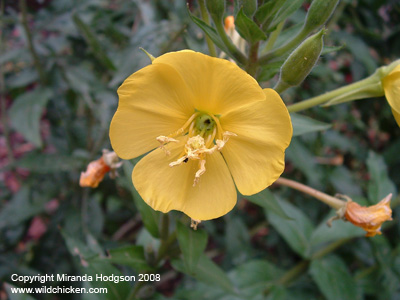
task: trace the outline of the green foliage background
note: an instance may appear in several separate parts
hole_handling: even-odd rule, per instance
[[[240,197],[234,210],[220,219],[204,222],[196,232],[188,228],[188,218],[175,211],[167,217],[149,208],[133,188],[130,176],[135,161],[125,163],[116,181],[106,178],[97,189],[79,188],[79,176],[89,162],[98,158],[103,148],[109,148],[108,127],[118,102],[116,90],[127,76],[150,63],[140,46],[155,56],[166,52],[188,48],[208,54],[204,33],[190,18],[185,1],[160,0],[152,1],[95,0],[73,1],[68,0],[34,1],[29,0],[24,14],[23,1],[2,1],[0,65],[1,107],[0,168],[0,279],[4,282],[1,300],[11,285],[23,287],[43,286],[10,281],[10,274],[30,275],[66,273],[70,275],[85,274],[122,274],[161,273],[161,281],[136,283],[84,283],[83,287],[109,287],[107,295],[57,295],[57,299],[227,299],[400,299],[400,249],[397,187],[400,182],[399,129],[384,98],[358,101],[327,108],[317,107],[302,113],[312,119],[292,115],[296,135],[287,151],[287,165],[284,175],[330,194],[345,194],[364,205],[375,204],[390,192],[394,194],[392,204],[394,221],[385,224],[382,236],[365,239],[363,231],[339,220],[329,229],[324,222],[334,214],[324,205],[295,191],[276,186],[246,199]],[[283,92],[282,98],[288,104],[309,98],[370,75],[378,67],[400,58],[400,7],[397,1],[342,0],[328,23],[324,54],[302,86]],[[287,40],[294,25],[304,21],[308,2],[297,1],[298,9],[289,14],[284,30],[277,41],[277,45]],[[258,76],[262,86],[272,86],[280,65],[268,65]],[[194,16],[201,17],[197,3],[189,0],[189,8]],[[340,164],[321,164],[321,158],[344,159]],[[54,299],[54,295],[30,296],[40,299]],[[9,294],[10,299],[31,299],[14,294]],[[230,1],[227,13],[235,13]]]

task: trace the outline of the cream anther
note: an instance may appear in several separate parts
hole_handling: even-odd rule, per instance
[[[170,151],[168,150],[164,147],[167,143],[172,142],[179,143],[179,141],[173,138],[172,138],[165,136],[160,136],[155,139],[161,144],[159,148],[163,150],[165,150],[164,151],[166,155],[170,155]]]

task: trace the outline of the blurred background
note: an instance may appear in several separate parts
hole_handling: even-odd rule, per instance
[[[151,62],[139,47],[156,56],[169,51],[188,49],[208,53],[204,34],[189,18],[186,1],[158,0],[80,0],[2,0],[1,4],[0,79],[1,94],[0,155],[0,281],[6,283],[1,286],[0,299],[8,299],[9,284],[20,287],[29,286],[10,280],[11,274],[32,275],[66,273],[70,275],[85,274],[135,274],[148,272],[161,274],[161,281],[144,283],[132,294],[134,287],[126,283],[107,283],[111,291],[106,295],[31,295],[36,299],[152,299],[400,299],[400,228],[397,216],[399,212],[396,188],[400,182],[400,131],[384,98],[357,101],[328,108],[314,108],[302,113],[319,121],[320,130],[295,137],[287,151],[287,165],[283,176],[299,181],[332,195],[340,192],[365,205],[373,205],[390,193],[394,194],[392,202],[394,220],[383,227],[383,235],[365,239],[363,231],[338,220],[330,230],[325,224],[331,210],[310,197],[276,185],[250,199],[240,198],[235,209],[224,217],[202,224],[198,235],[208,236],[202,270],[191,271],[182,264],[179,248],[173,247],[164,260],[153,261],[161,243],[158,233],[161,215],[148,208],[132,186],[130,175],[135,161],[125,163],[115,181],[106,176],[97,189],[79,187],[79,177],[90,161],[100,158],[102,149],[109,149],[108,128],[118,103],[116,90],[125,78]],[[376,68],[398,59],[400,51],[400,3],[395,0],[342,0],[327,25],[328,33],[325,38],[326,51],[302,86],[283,93],[282,97],[287,104],[294,103],[361,79],[373,73]],[[311,1],[306,1],[286,21],[285,28],[303,21]],[[259,77],[262,87],[271,87],[276,80],[275,70]],[[121,249],[141,249],[136,261],[122,258]],[[196,16],[200,15],[197,1],[188,1],[189,10]],[[228,1],[227,15],[233,12],[233,1]],[[171,212],[171,218],[181,218],[181,213]],[[9,299],[31,299],[14,294]],[[115,254],[114,260],[107,258],[110,252]]]

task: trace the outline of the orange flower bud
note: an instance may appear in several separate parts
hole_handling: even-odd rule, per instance
[[[103,179],[106,173],[111,171],[110,176],[111,178],[115,178],[116,174],[116,169],[122,165],[122,162],[118,162],[118,158],[115,152],[110,152],[107,150],[103,150],[103,156],[99,159],[90,163],[87,168],[86,172],[81,172],[80,181],[79,183],[81,187],[89,187],[96,188]]]
[[[102,156],[101,158],[95,161],[92,161],[88,166],[86,172],[81,172],[80,181],[79,183],[81,187],[89,187],[96,188],[103,179],[106,173],[110,171],[111,170],[110,166],[108,166],[104,161]]]
[[[349,201],[346,206],[345,218],[353,224],[363,229],[367,232],[365,237],[371,237],[381,233],[380,229],[383,222],[392,220],[392,211],[390,207],[390,203],[392,195],[391,193],[387,196],[377,204],[369,207],[364,207],[353,201]]]

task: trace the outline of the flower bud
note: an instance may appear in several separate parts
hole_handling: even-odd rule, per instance
[[[207,9],[211,16],[214,21],[218,20],[221,21],[225,12],[225,0],[206,0],[206,5]]]
[[[340,0],[314,0],[309,8],[303,30],[310,32],[315,29],[319,28],[320,26],[324,25],[334,11],[339,1]]]
[[[369,207],[365,207],[361,206],[355,202],[351,201],[347,202],[345,213],[345,218],[354,225],[359,227],[363,229],[367,232],[366,235],[367,237],[371,237],[381,233],[380,229],[383,222],[390,220],[392,220],[392,211],[390,207],[390,203],[392,194],[390,194],[387,196],[377,204]]]
[[[317,33],[313,35],[308,38],[293,51],[283,64],[281,68],[280,77],[278,84],[279,85],[287,87],[299,85],[306,77],[310,72],[314,66],[318,59],[320,55],[323,48],[323,37],[327,30],[323,29]]]
[[[251,18],[253,16],[257,9],[257,0],[239,0],[239,4],[238,2],[239,7],[243,7],[243,10],[246,15]]]

